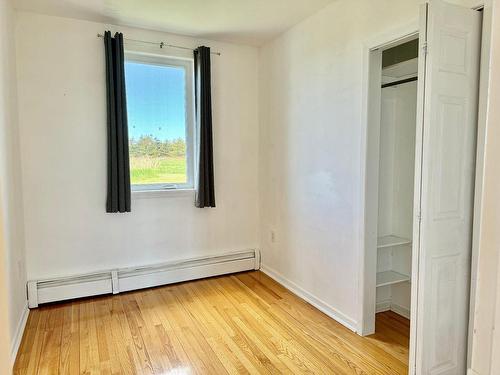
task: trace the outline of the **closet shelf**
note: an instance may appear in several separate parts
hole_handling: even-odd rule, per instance
[[[402,245],[411,244],[411,239],[404,238],[392,235],[388,235],[386,236],[378,237],[377,242],[377,248],[383,248]]]
[[[410,277],[407,275],[402,274],[392,270],[390,271],[378,272],[376,276],[376,287],[380,287],[399,283],[403,282],[410,281]]]

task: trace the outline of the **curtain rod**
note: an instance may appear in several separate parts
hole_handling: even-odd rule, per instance
[[[180,49],[194,51],[194,49],[188,47],[168,44],[162,41],[160,42],[155,42],[139,40],[134,39],[124,38],[125,41],[128,41],[141,43],[155,45],[159,46],[160,48],[167,47]],[[221,52],[212,52],[211,50],[211,54],[219,56],[221,56]],[[99,38],[103,38],[105,36],[102,34],[97,33],[97,37]]]

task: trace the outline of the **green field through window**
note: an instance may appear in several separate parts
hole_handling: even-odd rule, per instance
[[[186,183],[186,163],[185,158],[181,157],[152,158],[134,157],[130,157],[131,169],[131,184],[150,184],[167,183],[181,184]]]

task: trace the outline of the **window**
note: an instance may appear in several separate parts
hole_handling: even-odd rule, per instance
[[[125,64],[125,77],[126,83],[131,185],[133,191],[173,189],[185,189],[193,187],[193,120],[194,116],[193,101],[193,61],[127,54]]]

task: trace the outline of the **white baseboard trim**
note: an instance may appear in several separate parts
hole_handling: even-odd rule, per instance
[[[394,303],[391,303],[391,311],[392,311],[406,318],[406,319],[410,319],[410,309]]]
[[[386,311],[390,311],[391,309],[391,300],[384,300],[382,301],[378,301],[376,304],[376,313],[384,312]]]
[[[28,302],[23,308],[23,311],[16,328],[11,345],[11,362],[12,366],[13,366],[17,356],[20,346],[25,329],[29,314]]]
[[[213,256],[195,258],[145,266],[109,270],[80,275],[74,275],[50,279],[28,281],[28,299],[30,308],[36,308],[39,304],[112,293],[116,294],[122,292],[152,287],[185,281],[256,269],[260,269],[260,250],[247,250],[238,252],[226,253]]]
[[[408,319],[410,319],[410,310],[407,308],[397,304],[391,302],[391,300],[383,300],[385,301],[381,301],[377,302],[376,307],[376,313],[387,311],[392,311]]]
[[[479,373],[474,370],[470,368],[467,371],[467,375],[480,375]]]
[[[261,271],[307,302],[330,317],[354,332],[357,332],[357,322],[353,319],[342,313],[305,290],[276,271],[264,265],[261,265]]]

